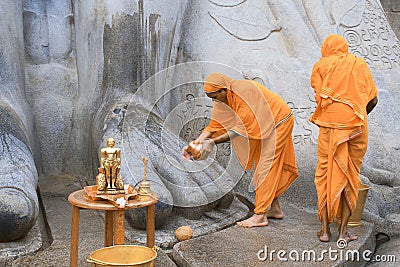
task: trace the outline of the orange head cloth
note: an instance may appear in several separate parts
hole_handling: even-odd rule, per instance
[[[229,89],[231,84],[233,80],[227,76],[224,75],[220,73],[213,73],[208,76],[204,85],[204,89],[205,93],[211,93],[216,92],[222,89]]]
[[[347,54],[348,52],[348,44],[346,40],[341,36],[337,34],[331,34],[326,38],[321,47],[321,53],[323,57],[327,57],[332,55],[336,55]]]

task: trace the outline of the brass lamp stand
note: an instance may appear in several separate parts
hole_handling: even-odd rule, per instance
[[[147,173],[148,158],[143,156],[142,159],[142,160],[144,164],[144,175],[143,179],[139,184],[139,186],[138,191],[139,195],[144,196],[149,196],[153,193],[152,192],[150,188],[150,182],[146,181]]]

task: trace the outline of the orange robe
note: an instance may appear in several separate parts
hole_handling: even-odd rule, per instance
[[[348,46],[346,40],[341,36],[333,34],[326,39],[321,48],[322,57],[314,66],[311,76],[311,85],[314,89],[317,106],[315,112],[309,120],[320,127],[318,142],[318,160],[315,177],[315,183],[318,195],[318,216],[322,221],[322,214],[326,206],[329,223],[341,215],[341,195],[344,191],[344,199],[352,213],[356,204],[360,182],[359,176],[361,164],[367,148],[368,140],[368,122],[366,108],[368,102],[377,96],[377,90],[368,66],[364,60],[348,52]]]
[[[221,74],[211,74],[206,81],[205,88],[206,93],[214,92],[221,89],[227,89],[227,97],[228,105],[214,100],[213,111],[209,125],[204,130],[212,133],[212,138],[220,135],[228,131],[234,131],[237,135],[232,140],[233,147],[242,167],[248,170],[255,167],[253,180],[256,189],[255,206],[255,214],[263,214],[268,210],[273,200],[285,192],[298,175],[292,138],[292,131],[294,124],[294,119],[291,110],[281,97],[267,89],[259,83],[247,80],[233,80]]]

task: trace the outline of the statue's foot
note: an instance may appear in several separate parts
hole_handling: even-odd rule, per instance
[[[158,195],[158,201],[155,205],[154,209],[155,215],[155,228],[159,228],[162,225],[167,222],[172,215],[171,215],[173,207],[170,203],[174,202],[171,194],[164,185],[163,187],[162,184],[152,180],[151,190]],[[137,209],[130,209],[125,212],[125,216],[130,225],[136,228],[141,229],[146,229],[147,222],[146,219],[146,209],[142,208]]]
[[[253,216],[245,220],[238,222],[237,221],[237,225],[245,228],[258,227],[267,226],[268,224],[268,220],[266,214],[254,214]]]

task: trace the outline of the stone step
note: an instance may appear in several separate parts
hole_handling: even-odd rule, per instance
[[[374,251],[376,243],[372,224],[363,221],[361,227],[349,227],[348,231],[358,235],[358,240],[349,243],[345,249],[339,249],[336,241],[337,237],[336,224],[332,224],[332,234],[331,241],[326,243],[320,242],[316,235],[321,226],[316,214],[288,205],[283,205],[286,216],[283,220],[269,220],[268,227],[259,227],[246,229],[238,226],[234,226],[212,234],[177,243],[173,248],[173,257],[178,266],[191,267],[216,266],[239,266],[243,267],[272,266],[317,266],[363,266]]]

